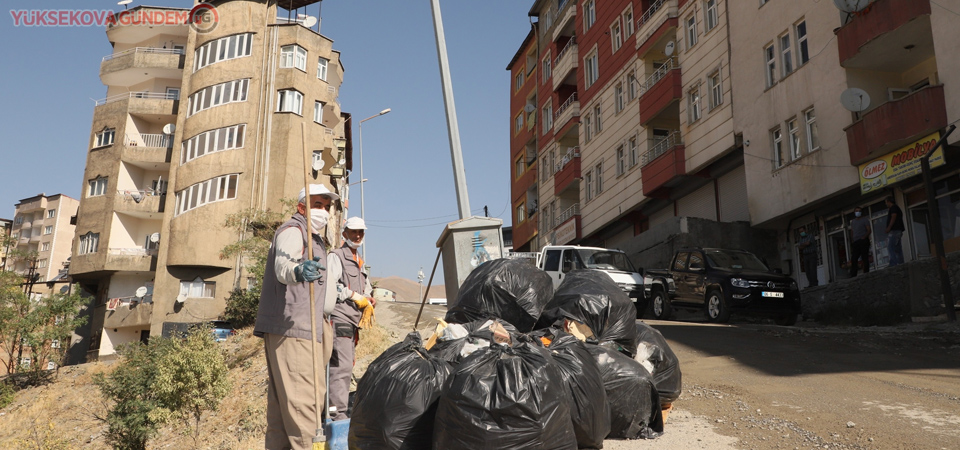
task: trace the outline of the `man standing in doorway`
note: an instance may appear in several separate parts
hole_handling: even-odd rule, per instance
[[[355,347],[359,340],[359,329],[370,327],[375,301],[371,296],[372,288],[363,269],[364,263],[357,250],[363,243],[366,227],[362,218],[352,217],[346,220],[343,232],[344,244],[338,249],[332,251],[328,261],[328,274],[331,280],[337,280],[338,296],[337,303],[332,315],[333,326],[335,335],[330,370],[330,391],[331,419],[335,421],[348,419],[348,404],[351,379],[355,361]]]
[[[851,262],[850,273],[850,277],[856,277],[858,272],[858,264],[862,258],[863,270],[864,273],[868,273],[870,265],[869,257],[871,232],[869,219],[863,216],[861,207],[857,207],[854,211],[855,218],[851,222],[852,241],[851,248],[852,258]]]
[[[896,205],[892,196],[888,196],[885,201],[888,208],[888,217],[886,231],[888,238],[888,242],[889,266],[892,267],[903,263],[904,259],[902,247],[901,243],[902,235],[905,229],[902,211],[900,207]]]
[[[800,251],[804,270],[808,283],[808,287],[814,287],[818,285],[818,279],[817,272],[818,260],[816,242],[811,234],[807,233],[805,227],[801,226],[799,229],[800,240],[797,246]]]

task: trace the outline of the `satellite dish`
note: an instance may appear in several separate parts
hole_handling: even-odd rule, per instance
[[[160,234],[158,233],[154,233],[150,235],[150,239],[149,237],[151,243],[158,243],[160,239]]]
[[[147,294],[148,290],[145,286],[142,286],[136,289],[135,293],[136,297],[141,299]]]
[[[665,45],[665,47],[664,52],[666,56],[672,56],[675,50],[675,46],[676,46],[675,42],[671,41]]]
[[[186,298],[187,298],[185,294],[181,293],[176,298],[176,302],[181,304],[185,302]]]
[[[176,128],[174,124],[167,124],[163,126],[162,132],[165,134],[170,135],[174,134]]]
[[[313,160],[312,168],[313,170],[319,172],[324,166],[324,162],[321,158],[317,158]]]
[[[345,165],[345,159],[341,159],[338,161],[338,165],[342,166]]]
[[[306,16],[303,21],[302,25],[307,28],[310,28],[316,25],[318,20],[316,17],[312,16]]]
[[[126,5],[132,3],[132,0],[122,0],[117,3],[119,5]]]
[[[534,105],[530,104],[527,104],[524,109],[528,113],[532,113],[536,109]]]
[[[871,0],[834,0],[835,6],[841,11],[847,13],[852,13],[861,11],[866,8],[869,4]]]
[[[870,105],[870,95],[865,91],[858,88],[850,88],[841,93],[840,101],[844,108],[845,108],[852,112],[861,112],[866,110]]]

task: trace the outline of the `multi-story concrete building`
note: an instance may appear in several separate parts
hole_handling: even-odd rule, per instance
[[[0,239],[6,240],[5,239],[10,236],[12,227],[12,220],[8,219],[0,219]],[[4,245],[0,245],[0,270],[6,270],[6,261],[8,252],[12,246],[12,242]]]
[[[39,295],[47,294],[49,290],[44,283],[52,281],[70,258],[75,228],[71,223],[71,218],[77,210],[80,201],[61,194],[49,195],[42,194],[24,199],[15,205],[15,213],[9,235],[17,242],[9,251],[17,250],[19,254],[27,257],[6,261],[6,268],[25,276],[34,274],[35,281],[32,292]]]
[[[121,22],[105,30],[115,52],[103,58],[99,73],[108,93],[95,107],[83,187],[84,197],[77,217],[76,246],[69,274],[95,296],[88,359],[110,356],[119,344],[161,334],[166,327],[217,319],[231,291],[249,286],[243,268],[248,262],[239,258],[221,259],[220,250],[238,239],[237,231],[225,228],[226,217],[250,208],[281,210],[281,199],[294,198],[302,187],[308,158],[314,166],[313,177],[335,192],[344,190],[345,130],[337,94],[344,75],[338,52],[332,49],[332,41],[300,22],[278,18],[277,1],[227,0],[206,3],[216,8],[217,25],[209,29],[185,25],[152,27]],[[316,2],[301,0],[282,5],[295,10]],[[187,9],[143,7],[139,11],[183,12]],[[329,226],[326,235],[336,243],[338,233]],[[330,223],[340,223],[336,211]]]
[[[511,193],[513,212],[514,247],[523,251],[530,251],[536,248],[537,225],[540,198],[538,190],[537,173],[543,168],[538,166],[537,149],[537,79],[538,67],[537,50],[538,40],[535,32],[531,31],[507,67],[511,74],[511,137],[510,141],[511,153]]]

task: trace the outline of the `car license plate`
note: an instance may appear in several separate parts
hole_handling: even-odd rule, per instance
[[[763,291],[762,294],[763,297],[767,297],[782,298],[784,297],[784,293],[780,292],[773,292]]]

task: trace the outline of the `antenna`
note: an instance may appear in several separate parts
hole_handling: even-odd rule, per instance
[[[165,125],[164,126],[162,130],[163,133],[167,135],[171,135],[175,133],[176,128],[175,124],[170,123]]]
[[[850,88],[841,93],[840,101],[844,108],[852,112],[858,113],[866,110],[870,105],[870,95],[865,91],[858,88]]]
[[[535,111],[535,109],[536,109],[534,105],[528,103],[525,107],[524,109],[527,113],[531,113]]]
[[[316,17],[312,16],[306,16],[303,20],[302,25],[307,28],[311,28],[315,25],[317,24],[318,20]]]
[[[149,239],[151,243],[158,243],[160,239],[160,233],[156,232],[152,234],[151,234]]]
[[[869,4],[871,0],[834,0],[835,6],[841,11],[850,14],[861,11],[866,8]]]
[[[127,5],[133,2],[131,1],[133,0],[122,0],[117,3],[119,5],[123,5],[127,10]]]
[[[182,304],[184,303],[187,297],[186,294],[180,293],[176,298],[176,302]]]
[[[671,42],[667,42],[665,46],[664,53],[667,56],[672,56],[675,50],[676,45],[674,41],[669,41]]]
[[[136,297],[142,299],[147,294],[148,290],[145,286],[140,286],[135,292]]]

